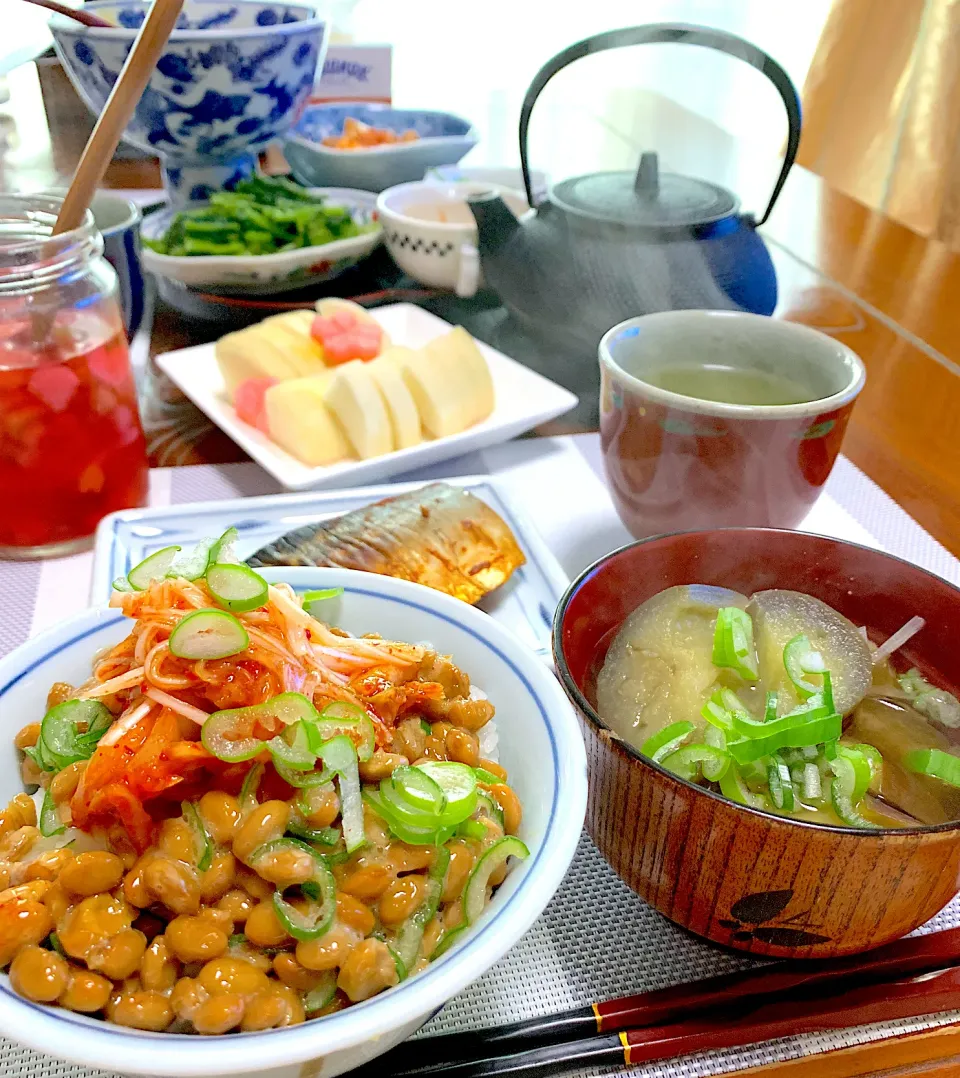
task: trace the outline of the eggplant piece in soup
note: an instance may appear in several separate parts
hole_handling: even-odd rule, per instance
[[[652,734],[675,721],[689,720],[702,727],[701,709],[719,675],[712,661],[712,646],[718,610],[723,607],[747,607],[747,597],[727,589],[703,585],[681,585],[664,590],[643,603],[626,620],[611,645],[597,683],[598,714],[621,738],[638,748]]]
[[[746,609],[752,618],[761,676],[765,689],[779,693],[781,701],[792,700],[795,707],[802,701],[784,666],[784,647],[801,633],[808,638],[813,649],[821,654],[826,669],[830,671],[835,707],[840,714],[847,715],[867,693],[872,681],[872,662],[870,648],[857,627],[840,613],[813,596],[789,590],[769,590],[755,593]],[[787,709],[781,706],[781,714]]]

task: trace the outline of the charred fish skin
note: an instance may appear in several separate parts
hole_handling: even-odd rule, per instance
[[[508,526],[495,511],[471,493],[445,483],[436,483],[381,501],[328,522],[300,527],[256,552],[247,562],[253,567],[309,565],[350,568],[410,580],[446,593],[472,604],[505,582],[526,559]]]

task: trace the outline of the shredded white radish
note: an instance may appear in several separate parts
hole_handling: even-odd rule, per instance
[[[135,686],[139,686],[144,679],[144,667],[140,666],[136,668],[109,680],[84,689],[78,695],[78,699],[91,699],[110,695]]]
[[[113,724],[99,742],[100,745],[108,746],[114,744],[124,735],[148,715],[155,704],[149,700],[139,700],[122,714]]]
[[[209,716],[209,714],[170,695],[156,688],[151,687],[145,690],[144,694],[163,706],[202,726]]]
[[[882,662],[891,654],[899,649],[915,635],[922,630],[925,625],[925,619],[915,615],[908,622],[876,649],[872,657],[872,662],[874,666]]]

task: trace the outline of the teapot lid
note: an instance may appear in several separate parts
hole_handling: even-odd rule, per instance
[[[739,204],[735,196],[722,187],[693,177],[659,172],[657,153],[643,153],[637,174],[625,171],[598,172],[562,181],[552,189],[550,198],[560,209],[598,221],[647,228],[679,228],[708,224],[735,213]]]

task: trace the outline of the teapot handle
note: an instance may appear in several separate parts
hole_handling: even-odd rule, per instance
[[[521,163],[526,195],[530,205],[534,205],[528,158],[528,129],[535,102],[549,81],[561,70],[573,62],[588,55],[615,48],[648,43],[676,43],[697,45],[724,53],[746,62],[763,73],[775,86],[785,107],[788,121],[788,133],[785,157],[768,204],[757,225],[762,225],[770,216],[796,157],[801,135],[801,107],[798,93],[786,71],[773,59],[756,46],[730,33],[693,24],[661,23],[619,29],[602,33],[573,44],[549,60],[538,72],[527,91],[521,110],[519,133]]]

